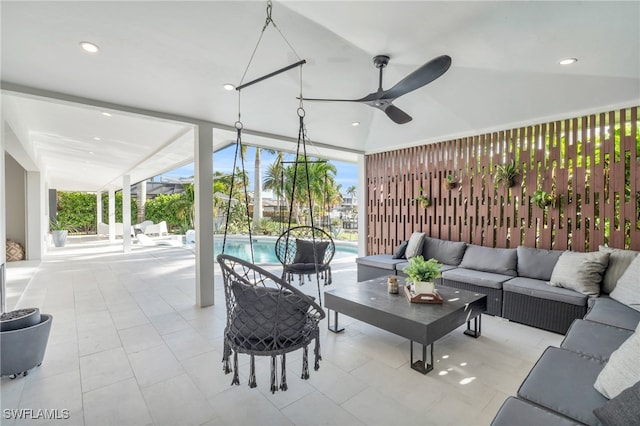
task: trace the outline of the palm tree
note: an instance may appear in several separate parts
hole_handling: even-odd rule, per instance
[[[263,215],[262,208],[262,190],[263,186],[262,182],[261,161],[261,148],[256,147],[254,166],[254,200],[253,223],[254,228],[258,227]],[[274,155],[276,152],[275,150],[267,149],[263,150]]]
[[[310,158],[305,168],[305,157],[300,156],[297,163],[284,168],[284,173],[283,192],[288,202],[293,204],[296,219],[300,224],[302,221],[301,213],[303,205],[307,208],[312,207],[316,209],[323,206],[328,194],[335,192],[335,175],[337,171],[335,166],[329,162],[325,161],[312,162],[315,160]],[[295,194],[293,193],[294,181],[294,174],[296,174],[295,190]],[[306,171],[308,168],[308,182]],[[312,206],[309,206],[310,199]]]
[[[193,229],[195,221],[195,196],[194,185],[190,183],[187,183],[183,185],[184,192],[177,198],[173,202],[177,218],[183,222],[187,229]]]

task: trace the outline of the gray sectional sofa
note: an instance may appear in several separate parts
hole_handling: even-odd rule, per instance
[[[640,312],[605,296],[594,300],[585,318],[574,321],[559,348],[551,347],[546,349],[519,388],[517,395],[507,398],[493,420],[492,426],[533,425],[631,425],[640,424],[640,373],[638,348],[640,344]],[[620,376],[625,383],[613,385],[625,388],[619,394],[609,399],[596,388],[596,381],[601,389],[600,381],[606,383],[604,376]],[[624,363],[624,356],[628,357],[626,361],[637,367],[629,369]]]
[[[599,247],[598,252],[580,253],[519,247],[515,249],[496,249],[424,237],[419,252],[411,241],[404,246],[413,248],[410,256],[421,255],[426,259],[435,258],[443,265],[440,284],[488,294],[487,313],[566,335],[560,346],[547,348],[522,383],[516,395],[507,398],[493,420],[492,426],[532,425],[600,425],[613,426],[640,425],[640,257],[637,252]],[[365,256],[357,259],[359,281],[391,274],[403,275],[402,269],[408,264],[400,248],[394,255]]]
[[[558,287],[549,285],[557,263],[565,251],[536,249],[520,246],[513,249],[492,248],[422,236],[423,242],[419,253],[426,259],[434,258],[442,264],[442,277],[438,284],[487,294],[487,314],[503,317],[512,321],[559,333],[565,334],[573,321],[585,317],[591,297],[585,289],[575,289],[570,286]],[[358,281],[363,281],[387,275],[404,275],[403,270],[408,264],[408,259],[402,258],[401,253],[366,256],[357,258]],[[599,251],[583,255],[595,258],[589,265],[612,261],[604,264],[605,271],[590,271],[599,281],[598,292],[607,295],[612,289],[612,284],[606,285],[609,269],[614,269],[620,257],[629,261],[622,262],[626,266],[637,253],[626,250],[618,250],[601,247]],[[579,272],[571,270],[565,261],[564,276]],[[562,281],[562,274],[557,271],[558,280]],[[590,272],[589,268],[580,266],[579,268]],[[415,232],[410,238],[418,237]],[[570,281],[572,277],[564,279]]]

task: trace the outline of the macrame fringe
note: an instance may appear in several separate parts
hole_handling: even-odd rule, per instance
[[[255,359],[254,355],[250,355],[250,373],[249,380],[248,385],[249,383],[250,388],[255,388],[257,385],[255,373]]]
[[[319,335],[318,335],[315,340],[315,345],[314,352],[315,356],[314,369],[315,371],[319,370],[320,367],[319,362],[322,358],[320,352],[320,346]]]
[[[309,378],[308,357],[308,346],[304,346],[303,351],[303,360],[302,373],[301,378],[305,380]]]
[[[281,379],[280,390],[285,391],[288,389],[288,388],[286,380],[286,354],[282,354],[281,357]]]
[[[234,367],[233,365],[234,374],[231,385],[238,385],[240,384],[239,380],[238,367],[238,356],[237,352],[234,352]]]
[[[270,389],[273,395],[277,390],[276,373],[277,375],[276,356],[272,354],[271,359],[271,368]]]
[[[225,339],[223,350],[223,359],[222,357],[223,365],[223,371],[225,374],[229,374],[231,372],[231,368],[229,358],[231,350]]]

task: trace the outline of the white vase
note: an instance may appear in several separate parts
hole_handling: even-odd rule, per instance
[[[435,287],[434,282],[415,282],[414,285],[414,290],[416,294],[427,293],[433,293],[435,289]]]

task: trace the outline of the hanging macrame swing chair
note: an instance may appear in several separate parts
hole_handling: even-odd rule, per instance
[[[231,385],[239,385],[238,353],[249,354],[250,360],[249,387],[256,387],[255,356],[271,356],[271,375],[270,389],[273,394],[278,390],[286,391],[288,387],[286,377],[286,353],[303,348],[302,372],[301,379],[309,379],[308,347],[315,339],[314,354],[314,369],[318,371],[320,359],[319,323],[325,316],[325,312],[315,300],[291,285],[281,278],[255,265],[244,160],[240,155],[245,195],[245,205],[250,244],[251,262],[224,254],[228,227],[225,225],[222,254],[218,255],[217,260],[222,270],[227,314],[227,321],[224,333],[223,354],[223,371],[227,374],[234,372]],[[233,191],[237,159],[242,150],[242,125],[239,112],[235,127],[237,135],[236,146],[226,219],[228,225]],[[306,61],[302,60],[297,63],[246,84],[237,86],[239,98],[241,89],[248,86],[297,66],[301,68]],[[271,2],[267,2],[267,19],[255,49],[257,49],[265,29],[271,24],[277,29],[271,17]],[[279,385],[277,377],[277,356],[280,356],[281,373]],[[301,106],[297,114],[302,117],[303,111]],[[233,357],[233,368],[230,362]]]

